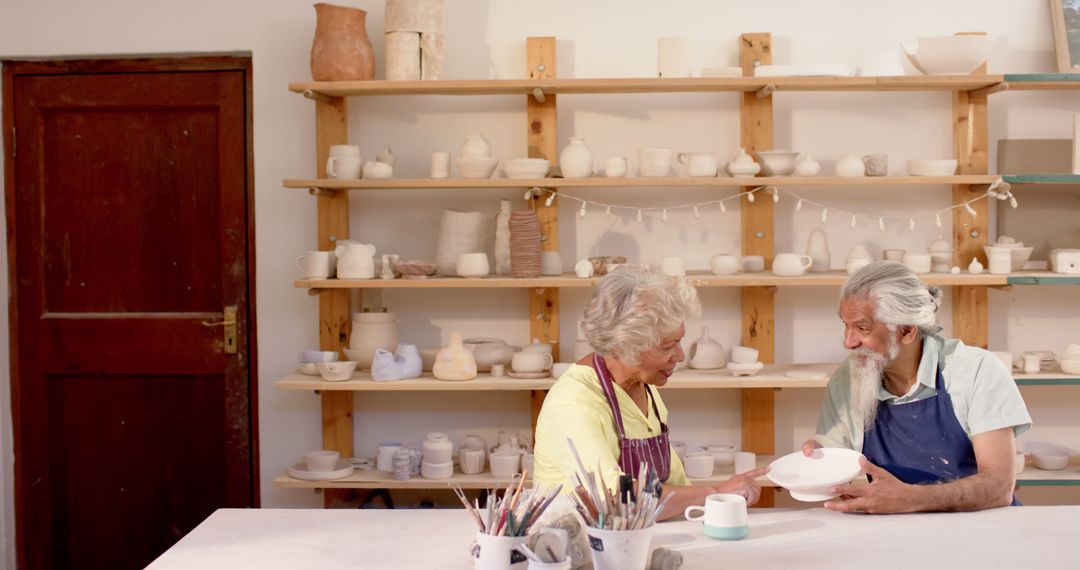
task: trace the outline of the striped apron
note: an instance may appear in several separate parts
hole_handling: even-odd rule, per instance
[[[622,472],[636,477],[642,462],[656,472],[660,481],[666,482],[670,475],[670,452],[668,426],[661,421],[661,435],[643,439],[626,439],[621,412],[610,373],[601,357],[594,353],[593,358],[594,366],[600,381],[600,385],[611,410],[618,433],[620,452],[618,462]],[[650,386],[646,386],[654,414],[659,420],[660,416],[656,403],[656,399]]]

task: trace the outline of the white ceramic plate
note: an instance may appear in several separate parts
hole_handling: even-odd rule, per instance
[[[354,467],[351,461],[347,459],[340,459],[335,466],[335,469],[330,471],[309,471],[306,466],[306,463],[302,460],[289,467],[288,471],[288,475],[296,479],[316,481],[339,479],[353,475]]]
[[[767,477],[776,484],[787,489],[795,500],[813,502],[833,499],[836,495],[829,493],[830,487],[848,483],[862,472],[859,462],[860,453],[852,450],[840,448],[822,448],[816,450],[811,458],[804,456],[801,450],[792,453],[778,459],[771,464]]]
[[[799,369],[797,370],[791,370],[785,373],[786,376],[794,379],[811,380],[820,380],[828,377],[830,373],[817,370],[807,370]]]

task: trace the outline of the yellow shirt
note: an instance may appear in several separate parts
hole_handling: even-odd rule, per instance
[[[620,451],[617,426],[594,369],[588,366],[573,364],[550,389],[538,418],[535,435],[534,466],[534,482],[539,485],[563,484],[565,493],[577,485],[574,475],[579,470],[566,438],[571,437],[586,468],[595,471],[598,465],[607,485],[616,489],[619,474],[618,459]],[[629,439],[644,439],[660,435],[662,422],[668,421],[666,407],[656,391],[652,390],[660,417],[656,417],[650,404],[647,417],[617,383],[614,388],[623,420],[625,436]],[[680,486],[690,485],[681,462],[672,448],[668,484]]]

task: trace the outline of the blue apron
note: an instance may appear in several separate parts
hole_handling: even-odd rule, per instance
[[[978,467],[971,441],[957,419],[950,396],[945,389],[940,366],[937,371],[935,387],[937,392],[935,396],[895,406],[880,401],[876,419],[872,427],[865,433],[862,453],[870,462],[883,468],[902,481],[909,484],[920,484],[948,482],[968,477],[977,473]],[[1014,496],[1013,505],[1020,505]]]

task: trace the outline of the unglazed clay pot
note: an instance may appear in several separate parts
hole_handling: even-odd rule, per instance
[[[455,381],[471,380],[477,376],[477,365],[473,353],[463,346],[462,332],[455,331],[450,333],[449,344],[438,352],[433,368],[432,373],[438,380]]]
[[[366,32],[366,11],[359,9],[323,3],[314,4],[317,15],[317,23],[311,53],[311,66],[312,78],[317,81],[371,80],[375,77],[375,61],[373,48]]]

